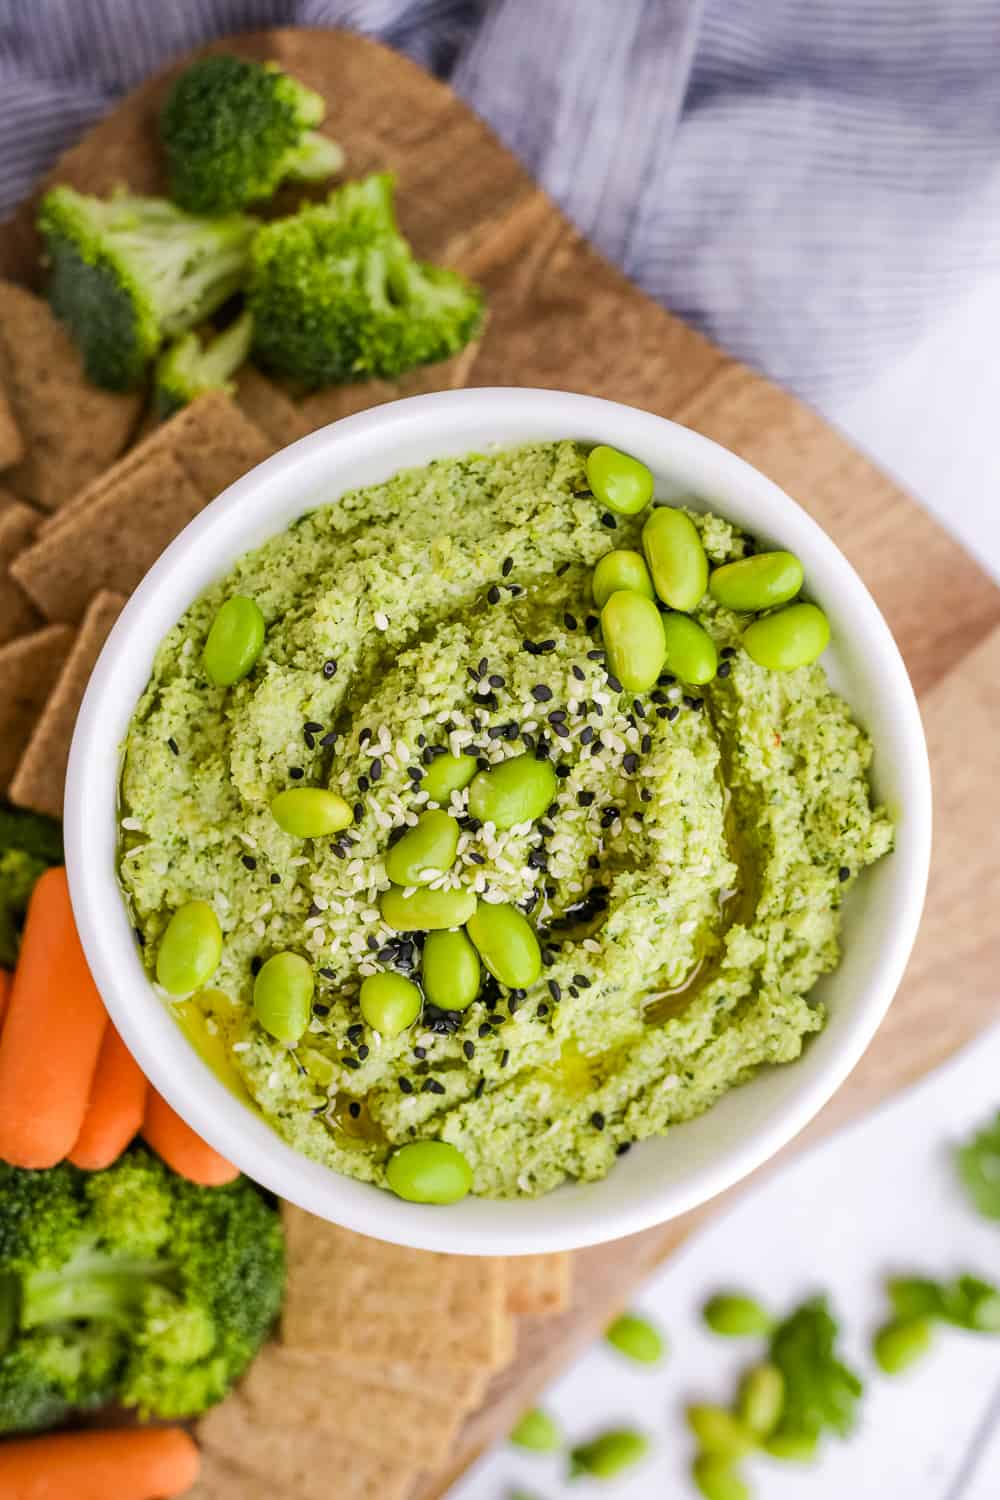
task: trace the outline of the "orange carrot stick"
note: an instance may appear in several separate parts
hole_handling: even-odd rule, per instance
[[[107,1017],[87,965],[75,927],[64,868],[46,870],[32,892],[0,1046],[0,1159],[23,1168],[48,1169],[62,1160],[73,1147],[83,1122]]]
[[[11,974],[6,970],[0,969],[0,1033],[2,1033],[3,1023],[8,1001],[11,982]]]
[[[195,1133],[154,1088],[150,1085],[142,1134],[149,1146],[177,1173],[202,1186],[220,1186],[239,1177],[239,1171]]]
[[[8,1440],[0,1444],[0,1494],[7,1500],[113,1500],[166,1500],[183,1494],[197,1481],[201,1458],[194,1440],[180,1427],[166,1427],[72,1432],[25,1439]]]
[[[113,1025],[109,1021],[103,1040],[94,1077],[89,1104],[79,1136],[68,1158],[73,1164],[86,1170],[102,1170],[115,1162],[142,1126],[147,1100],[147,1081]]]

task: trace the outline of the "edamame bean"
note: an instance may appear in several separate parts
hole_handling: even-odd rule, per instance
[[[666,649],[665,660],[666,669],[686,684],[699,685],[707,683],[717,674],[718,656],[714,640],[698,622],[689,616],[681,613],[671,613],[663,617],[663,629]]]
[[[447,804],[453,792],[464,789],[476,773],[476,761],[474,756],[454,755],[446,752],[435,757],[425,769],[420,789],[426,792],[429,800],[443,805]]]
[[[512,905],[485,902],[480,900],[466,924],[467,931],[488,971],[502,984],[511,988],[530,988],[539,978],[541,971],[541,954],[536,934],[524,915]]]
[[[732,1460],[718,1454],[701,1453],[692,1462],[692,1478],[700,1494],[707,1500],[750,1500],[751,1493],[750,1488],[733,1465]]]
[[[392,886],[380,897],[380,912],[387,925],[398,931],[429,931],[463,926],[475,911],[476,898],[473,892],[464,888],[435,889],[423,888],[406,895],[402,887]]]
[[[695,609],[705,592],[708,581],[708,562],[698,530],[689,516],[681,510],[668,507],[657,507],[652,511],[643,528],[642,539],[643,548],[656,591],[659,597],[673,609],[689,612]]]
[[[724,607],[741,612],[754,612],[766,610],[790,601],[801,589],[804,577],[801,562],[788,551],[774,551],[744,558],[713,569],[709,579],[709,590],[713,598]]]
[[[230,686],[242,679],[251,671],[261,651],[265,635],[264,617],[255,601],[245,596],[235,595],[228,599],[217,612],[208,633],[203,651],[203,666],[210,680],[217,686]]]
[[[492,824],[499,830],[506,830],[520,823],[530,822],[541,816],[552,800],[556,790],[557,780],[554,768],[548,760],[536,760],[533,754],[525,753],[507,759],[477,773],[469,788],[469,811],[472,817]]]
[[[450,868],[455,860],[460,832],[458,822],[441,809],[423,812],[415,823],[385,854],[385,870],[391,881],[400,886],[413,886],[426,885]]]
[[[430,1003],[444,1010],[465,1010],[479,994],[481,979],[480,961],[477,951],[464,931],[434,931],[428,934],[422,951],[421,974],[425,994]]]
[[[279,827],[288,834],[301,838],[319,837],[337,832],[351,825],[353,818],[351,806],[338,794],[321,788],[294,787],[280,793],[271,801],[271,812]]]
[[[309,1024],[315,983],[312,968],[306,959],[292,951],[276,953],[266,961],[256,976],[253,993],[254,1013],[262,1027],[277,1040],[287,1044],[294,1044],[300,1039]]]
[[[586,463],[587,478],[595,498],[612,510],[622,514],[636,514],[648,504],[652,496],[654,483],[652,474],[646,466],[634,458],[606,445],[597,445],[589,454]]]
[[[386,1164],[386,1178],[389,1186],[398,1197],[414,1203],[449,1204],[466,1196],[472,1184],[472,1171],[464,1156],[455,1146],[443,1141],[430,1140],[405,1144],[393,1151]]]
[[[394,1038],[408,1028],[419,1016],[422,1006],[422,997],[417,985],[400,974],[386,971],[366,977],[361,984],[359,1002],[362,1016],[369,1026],[386,1038]]]
[[[554,1418],[548,1413],[540,1409],[536,1408],[524,1413],[509,1434],[509,1441],[514,1445],[533,1452],[546,1453],[555,1451],[561,1446],[562,1438],[560,1427]]]
[[[649,1450],[649,1440],[645,1434],[633,1429],[613,1429],[602,1434],[588,1443],[572,1448],[570,1455],[570,1477],[583,1474],[602,1479],[614,1478],[643,1459]]]
[[[721,1293],[710,1298],[703,1308],[703,1317],[708,1327],[718,1334],[728,1337],[762,1336],[768,1334],[772,1327],[772,1319],[762,1305],[754,1299],[742,1293]]]
[[[632,1313],[623,1313],[608,1326],[604,1336],[608,1343],[626,1357],[638,1363],[655,1364],[663,1358],[666,1347],[664,1338],[660,1330],[650,1321]]]
[[[592,589],[595,602],[600,609],[615,592],[626,590],[640,594],[651,600],[655,598],[655,593],[645,560],[639,552],[621,549],[611,551],[601,558],[595,567],[592,579]]]
[[[171,917],[161,940],[157,955],[156,974],[158,983],[171,995],[187,995],[203,987],[217,968],[222,952],[222,932],[216,913],[206,901],[192,900],[179,907]]]
[[[798,602],[755,620],[743,633],[743,643],[751,659],[759,665],[773,671],[789,671],[812,663],[822,654],[830,640],[830,629],[827,617],[816,605]]]
[[[808,1463],[814,1459],[818,1445],[818,1434],[790,1431],[786,1432],[777,1431],[764,1441],[764,1449],[770,1456],[780,1460],[793,1462]]]
[[[688,1424],[703,1451],[732,1458],[740,1457],[749,1452],[756,1446],[755,1436],[730,1411],[721,1406],[710,1404],[695,1404],[688,1407],[686,1413]]]
[[[932,1325],[925,1317],[906,1320],[893,1320],[878,1330],[873,1340],[873,1354],[880,1368],[887,1374],[897,1374],[914,1364],[928,1352],[932,1341]]]
[[[601,626],[610,669],[627,691],[636,693],[645,692],[654,685],[664,666],[667,654],[663,620],[655,603],[641,594],[625,590],[612,594],[601,611]]]
[[[777,1366],[768,1362],[764,1362],[748,1370],[741,1383],[737,1407],[737,1413],[742,1423],[759,1437],[767,1437],[777,1426],[784,1408],[785,1396],[785,1384],[783,1374]]]

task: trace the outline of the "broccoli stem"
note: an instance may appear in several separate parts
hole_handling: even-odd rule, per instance
[[[316,132],[306,132],[301,144],[286,158],[286,169],[284,175],[292,180],[304,182],[320,181],[339,172],[344,164],[344,152],[339,143]]]
[[[20,1326],[26,1330],[46,1325],[76,1321],[100,1321],[129,1327],[151,1281],[162,1284],[168,1279],[170,1269],[161,1262],[83,1254],[56,1271],[34,1271],[23,1279],[21,1291]]]
[[[249,357],[253,334],[252,317],[250,311],[246,310],[219,334],[208,342],[198,362],[198,371],[204,383],[209,386],[223,386]]]

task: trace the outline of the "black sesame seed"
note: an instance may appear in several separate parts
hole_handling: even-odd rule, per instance
[[[541,948],[541,958],[544,966],[549,967],[556,961],[556,952],[550,947],[546,946]]]
[[[592,855],[588,857],[587,864],[589,869],[596,870],[600,868],[600,861],[598,855]]]
[[[640,799],[645,803],[650,803],[653,799],[653,794],[649,789],[644,787],[640,791]]]
[[[252,855],[245,854],[240,857],[243,864],[248,871],[255,871],[257,867],[257,861]]]
[[[620,1157],[625,1155],[630,1151],[632,1143],[630,1142],[621,1142],[616,1149],[616,1156]]]
[[[703,699],[701,698],[685,695],[683,699],[685,706],[692,710],[696,711],[702,709],[703,705]]]
[[[594,1111],[591,1116],[591,1123],[596,1130],[603,1131],[606,1123],[605,1116],[599,1111]]]
[[[324,663],[322,668],[323,674],[326,678],[332,678],[336,673],[337,669],[337,665],[336,661],[332,659],[328,659]]]
[[[478,1100],[482,1095],[485,1089],[486,1080],[484,1076],[479,1079],[474,1092],[474,1098]]]
[[[413,1049],[413,1054],[416,1059],[421,1060],[425,1060],[428,1051],[422,1046],[415,1046]]]
[[[600,517],[600,523],[608,529],[615,529],[617,524],[615,517],[610,511],[605,511]]]
[[[475,1044],[470,1040],[465,1040],[463,1043],[463,1052],[466,1059],[471,1060],[475,1054]]]
[[[507,586],[508,590],[512,597],[516,597],[524,592],[523,586],[512,584]]]
[[[422,1085],[422,1092],[430,1092],[436,1095],[443,1095],[446,1087],[437,1080],[432,1078],[427,1078]]]
[[[348,1107],[348,1112],[351,1118],[357,1119],[361,1113],[361,1104],[357,1101],[351,1101]]]
[[[363,804],[361,802],[354,804],[353,811],[353,817],[355,824],[360,824],[363,818],[364,810]]]
[[[478,1035],[481,1039],[490,1035],[492,1029],[489,1023],[483,1021],[478,1028]]]
[[[606,652],[599,649],[595,649],[587,652],[587,659],[603,663],[606,659]]]
[[[370,1053],[370,1048],[366,1043],[362,1043],[357,1049],[358,1058],[362,1061],[366,1060]]]
[[[315,1003],[312,1008],[313,1014],[318,1018],[323,1019],[329,1015],[331,1006],[321,1003]]]
[[[321,977],[323,977],[332,981],[336,979],[336,972],[331,968],[327,967],[323,967],[318,970]]]
[[[585,681],[585,674],[582,668],[575,664],[574,664],[571,669],[573,677],[579,681]]]
[[[179,756],[179,749],[175,739],[171,735],[166,742],[168,747],[175,756]]]
[[[376,758],[371,762],[370,773],[371,781],[374,783],[381,779],[383,767],[381,758]]]
[[[579,998],[579,991],[575,986],[571,985],[568,988],[568,992],[573,999]]]
[[[850,878],[851,872],[848,866],[841,866],[838,871],[838,878],[841,883],[845,882]]]
[[[302,768],[298,767],[289,767],[289,777],[293,780],[299,780],[303,778],[304,772]]]
[[[473,863],[480,866],[484,865],[487,863],[485,856],[477,851],[468,851],[468,859]]]
[[[401,1076],[398,1079],[399,1090],[405,1094],[412,1094],[414,1090],[412,1082],[407,1077]]]
[[[587,790],[578,792],[576,801],[580,807],[586,808],[591,806],[595,799],[595,792]],[[593,738],[592,730],[589,738]],[[581,734],[581,740],[584,738]]]
[[[307,914],[309,918],[318,917],[321,913],[322,909],[317,905],[315,901],[311,901]]]
[[[591,632],[595,630],[599,624],[599,617],[589,613],[585,618],[584,624],[586,629]]]
[[[417,786],[423,778],[423,772],[417,766],[408,766],[406,774]]]
[[[600,736],[597,736],[594,740],[590,748],[590,753],[592,757],[597,756],[604,747]]]
[[[501,568],[501,573],[503,577],[508,577],[513,568],[514,563],[512,557],[508,556],[503,561]]]
[[[303,732],[307,734],[315,734],[321,732],[324,726],[321,723],[314,721],[307,721],[303,726]]]
[[[571,773],[571,768],[567,763],[556,763],[555,772],[558,779],[566,779]]]
[[[364,774],[358,775],[357,782],[358,790],[363,793],[367,793],[370,787],[370,782],[368,776]]]
[[[554,979],[547,980],[547,986],[554,1002],[558,1003],[561,999],[561,988],[558,982]]]
[[[673,686],[676,682],[676,677],[672,674],[664,672],[660,674],[657,680],[660,686]]]
[[[540,683],[535,685],[531,688],[531,692],[534,699],[540,703],[550,701],[553,696],[552,690],[546,684]]]
[[[529,868],[540,870],[548,870],[548,859],[543,849],[532,849],[527,856],[527,864]]]
[[[570,561],[563,561],[555,570],[557,578],[563,576],[570,567]]]
[[[359,731],[358,738],[359,747],[363,748],[373,737],[371,728],[364,727]]]
[[[678,706],[673,705],[667,709],[665,716],[668,721],[673,722],[678,716],[680,711]]]
[[[319,741],[320,746],[324,748],[329,748],[334,745],[338,736],[336,731],[331,731],[321,737]]]
[[[571,731],[563,721],[559,720],[552,723],[553,731],[559,738],[569,738]]]
[[[668,701],[666,694],[662,690],[658,689],[652,692],[651,697],[651,701],[658,705],[666,704]]]
[[[624,771],[628,774],[633,774],[638,770],[639,762],[639,758],[637,754],[633,752],[628,752],[623,757],[622,763]]]
[[[547,1016],[549,1012],[549,1006],[543,1002],[536,1007],[536,1017],[543,1018]]]
[[[489,604],[494,605],[498,604],[500,599],[500,590],[496,585],[492,585],[488,591],[486,596]]]
[[[717,669],[717,676],[723,679],[731,675],[731,663],[727,660],[722,660]]]
[[[276,873],[272,873],[269,878],[272,885],[276,885],[280,884],[281,879],[280,875]]]
[[[488,680],[491,687],[495,689],[500,689],[504,688],[506,684],[505,679],[502,675],[494,673],[490,675]]]
[[[584,989],[591,987],[592,981],[586,976],[578,973],[573,975],[573,983],[580,988]]]
[[[613,692],[620,693],[624,691],[623,687],[619,679],[613,673],[608,673],[606,678],[608,685]]]
[[[736,656],[737,653],[734,647],[723,647],[720,653],[721,659],[728,660]]]
[[[504,1049],[501,1054],[498,1065],[502,1068],[506,1067],[510,1057],[509,1049]]]
[[[576,630],[578,626],[578,622],[575,616],[568,612],[563,615],[564,624],[567,630],[572,631]]]
[[[358,1070],[361,1065],[359,1061],[356,1058],[347,1056],[341,1059],[342,1064],[352,1070]]]
[[[538,826],[539,833],[545,838],[549,838],[553,836],[555,831],[551,824],[545,821],[539,821]],[[551,808],[547,810],[547,816],[554,816]]]
[[[346,1035],[348,1040],[355,1045],[362,1040],[364,1033],[364,1026],[360,1023],[352,1023],[347,1029]]]
[[[650,753],[652,746],[652,736],[648,733],[644,733],[640,742],[641,753],[646,754]]]

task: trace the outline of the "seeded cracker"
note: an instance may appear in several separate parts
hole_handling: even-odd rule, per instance
[[[443,1462],[464,1416],[473,1403],[443,1397],[436,1387],[433,1368],[424,1368],[421,1390],[402,1391],[362,1376],[339,1373],[336,1358],[320,1354],[303,1355],[274,1345],[266,1346],[250,1368],[240,1392],[261,1421],[281,1426],[306,1427],[328,1433],[338,1433],[368,1451],[393,1455],[410,1463],[413,1468],[434,1468]],[[478,1389],[478,1382],[470,1381],[470,1388]]]
[[[18,463],[23,459],[25,452],[22,436],[9,401],[0,382],[0,470],[6,469]]]
[[[568,1308],[570,1297],[570,1257],[565,1254],[513,1256],[507,1260],[507,1311],[515,1315],[552,1316]]]
[[[263,1479],[273,1476],[300,1500],[402,1500],[415,1477],[412,1463],[398,1456],[386,1458],[360,1448],[346,1432],[340,1439],[327,1432],[262,1423],[257,1412],[237,1395],[232,1395],[209,1412],[199,1423],[198,1438],[210,1455],[227,1459]]]
[[[14,804],[56,818],[62,818],[65,777],[71,739],[84,692],[103,645],[125,602],[124,596],[102,591],[94,597],[85,615],[75,642],[18,765],[10,786],[9,797]]]
[[[46,532],[12,564],[11,572],[49,620],[75,622],[81,619],[92,595],[104,587],[127,596],[182,528],[202,509],[206,499],[174,457],[160,452],[128,472],[84,510],[53,532]]]
[[[51,625],[0,647],[0,795],[5,793],[12,775],[29,740],[46,701],[68,655],[73,641],[73,632],[67,625]]]
[[[212,392],[200,397],[147,435],[113,467],[75,495],[44,528],[50,536],[94,503],[108,490],[151,458],[169,454],[181,464],[196,487],[210,500],[275,451],[272,444],[223,392]]]
[[[39,520],[38,513],[20,502],[6,498],[0,491],[0,645],[40,627],[43,622],[40,615],[19,585],[10,576],[8,570],[13,559],[29,545],[35,535]]]
[[[5,481],[21,495],[48,510],[56,510],[112,463],[125,445],[140,413],[141,396],[110,393],[91,385],[83,375],[80,359],[67,333],[44,301],[10,282],[0,281],[0,375],[26,450],[24,458],[5,473]]]
[[[511,1329],[505,1306],[505,1272],[502,1260],[416,1251],[357,1236],[285,1204],[284,1217],[288,1247],[289,1274],[281,1337],[285,1345],[349,1353],[357,1359],[385,1360],[394,1358],[462,1366],[498,1367],[511,1353]]]
[[[491,1371],[485,1367],[437,1364],[431,1370],[427,1364],[399,1358],[377,1360],[344,1353],[329,1354],[321,1350],[294,1349],[285,1344],[280,1347],[284,1357],[314,1371],[328,1370],[333,1378],[375,1383],[382,1387],[408,1394],[425,1395],[430,1383],[435,1397],[465,1411],[470,1411],[478,1406],[491,1376]]]

